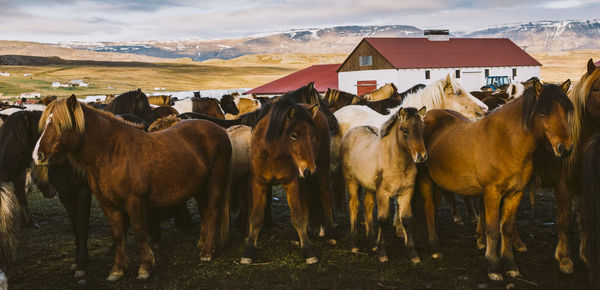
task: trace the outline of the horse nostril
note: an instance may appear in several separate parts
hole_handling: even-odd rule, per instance
[[[426,151],[422,156],[422,161],[426,161],[428,157],[428,155]]]
[[[38,157],[37,155],[38,161],[43,161],[45,156],[44,155],[43,153],[39,152],[38,153]]]
[[[565,152],[566,150],[565,146],[561,143],[557,146],[557,149],[558,153],[562,156]]]

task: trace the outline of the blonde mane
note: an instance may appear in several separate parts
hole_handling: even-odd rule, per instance
[[[582,122],[586,108],[586,104],[588,95],[594,82],[600,78],[600,68],[596,67],[592,73],[588,75],[587,71],[584,73],[575,87],[569,91],[568,96],[574,106],[574,110],[568,117],[569,125],[572,136],[572,140],[574,144],[572,153],[570,154],[565,163],[565,172],[573,172],[576,157],[579,154],[578,147],[582,141],[580,137],[582,126]]]
[[[54,128],[60,133],[66,130],[74,130],[79,133],[84,132],[85,124],[84,115],[79,101],[76,101],[72,109],[72,116],[71,114],[71,110],[69,109],[68,98],[61,98],[50,103],[43,112],[38,124],[38,128],[41,132],[45,127],[49,116],[52,115],[52,119],[55,125]]]

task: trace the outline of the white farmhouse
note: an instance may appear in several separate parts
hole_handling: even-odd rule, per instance
[[[524,81],[534,76],[539,78],[541,64],[522,49],[507,38],[450,38],[447,30],[439,31],[425,31],[426,38],[364,38],[338,69],[338,89],[359,95],[372,91],[388,83],[394,83],[401,92],[419,83],[428,84],[444,77],[449,74],[462,82],[463,86],[469,91],[478,90],[484,85],[487,76],[508,76],[513,81]]]
[[[2,76],[9,77],[10,75],[10,73],[6,72],[0,72],[0,76]]]

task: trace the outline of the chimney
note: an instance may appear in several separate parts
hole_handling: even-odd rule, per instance
[[[424,35],[426,36],[429,41],[449,41],[449,30],[445,29],[446,30],[424,30]]]

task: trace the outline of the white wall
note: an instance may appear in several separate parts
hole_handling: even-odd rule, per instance
[[[398,91],[402,92],[420,83],[427,85],[440,79],[445,78],[448,73],[455,78],[455,70],[461,69],[461,77],[459,81],[463,81],[464,72],[479,72],[480,79],[480,83],[476,83],[473,74],[469,79],[472,81],[464,84],[466,90],[479,90],[485,83],[485,71],[486,67],[467,67],[465,68],[436,68],[428,69],[430,72],[430,79],[426,80],[425,75],[426,69],[405,69],[393,70],[395,69],[361,71],[341,72],[338,75],[338,87],[340,90],[356,94],[357,90],[356,85],[357,81],[372,80],[377,80],[378,87],[388,83],[392,82],[398,87]],[[540,66],[515,66],[513,67],[487,67],[490,76],[509,76],[512,82],[517,81],[522,82],[534,76],[540,77]],[[512,68],[517,68],[517,75],[513,80],[512,75]]]

